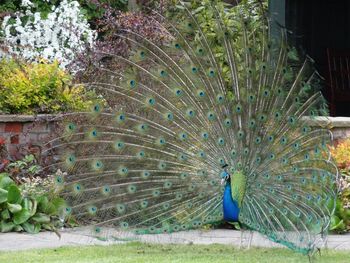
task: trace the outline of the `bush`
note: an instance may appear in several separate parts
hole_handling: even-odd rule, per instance
[[[341,142],[336,146],[330,149],[331,154],[338,168],[340,173],[339,184],[339,193],[338,197],[336,201],[336,209],[331,221],[331,225],[330,229],[335,232],[340,233],[346,232],[350,230],[350,138]]]
[[[2,60],[0,63],[0,112],[12,114],[22,113],[22,114],[45,113],[51,113],[62,112],[86,109],[93,104],[92,99],[95,95],[91,92],[85,92],[83,85],[73,86],[71,80],[71,76],[63,70],[59,68],[59,64],[55,62],[51,64],[47,63],[20,63],[13,60]]]
[[[71,1],[67,0],[55,1],[57,5],[52,5],[50,1],[35,1],[25,0],[20,5],[20,9],[17,9],[15,13],[4,17],[2,25],[2,32],[5,49],[9,55],[15,55],[29,61],[36,61],[42,57],[52,62],[55,60],[60,60],[60,66],[64,68],[73,61],[77,53],[83,52],[85,48],[93,45],[96,34],[90,27],[77,1]]]
[[[338,168],[344,172],[345,172],[350,169],[350,139],[346,139],[337,144],[337,146],[331,148],[331,152],[332,156],[338,167]]]

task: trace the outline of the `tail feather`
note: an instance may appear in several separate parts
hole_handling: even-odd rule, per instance
[[[183,23],[163,22],[161,32],[168,32],[162,46],[133,31],[123,29],[118,36],[128,42],[133,50],[129,58],[107,53],[119,60],[125,70],[118,73],[105,68],[106,80],[86,84],[101,93],[106,101],[94,104],[90,112],[70,113],[59,117],[62,123],[58,130],[59,136],[50,142],[52,155],[59,154],[60,158],[53,166],[63,168],[69,174],[64,178],[57,178],[57,183],[64,186],[63,194],[68,202],[66,213],[74,215],[80,221],[93,224],[95,234],[106,235],[101,226],[113,227],[124,233],[135,230],[138,234],[168,232],[199,228],[204,224],[221,222],[223,218],[222,205],[223,188],[220,184],[222,166],[227,163],[233,176],[237,170],[245,176],[245,189],[237,189],[244,194],[239,217],[240,223],[300,252],[311,253],[327,230],[334,207],[332,201],[336,195],[335,184],[338,171],[331,161],[327,145],[333,138],[328,130],[310,128],[304,116],[320,114],[324,106],[323,98],[315,87],[317,76],[313,71],[311,59],[307,59],[300,64],[294,50],[289,48],[284,31],[279,42],[271,38],[268,21],[256,19],[257,7],[246,3],[230,8],[222,4],[210,3],[209,10],[214,19],[212,24],[201,23],[201,9],[193,13],[184,5],[177,18],[188,17]],[[168,20],[158,14],[161,21]]]

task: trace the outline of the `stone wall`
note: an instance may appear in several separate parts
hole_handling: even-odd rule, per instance
[[[310,126],[316,127],[320,127],[330,129],[332,132],[335,143],[340,140],[350,137],[350,117],[317,117],[315,118],[307,118]]]
[[[53,119],[56,115],[39,115],[35,116],[27,115],[0,115],[0,139],[2,139],[7,150],[8,156],[12,159],[18,159],[29,153],[40,154],[44,147],[43,143],[47,141],[49,135],[52,134],[55,124]],[[344,138],[350,137],[350,117],[318,117],[314,118],[307,118],[307,120],[310,124],[310,126],[327,128],[332,130],[335,141],[336,142]]]
[[[52,132],[54,128],[54,122],[50,120],[55,116],[53,115],[39,115],[35,116],[29,115],[0,115],[0,138],[3,142],[3,146],[7,152],[8,158],[13,159],[18,159],[22,157],[26,154],[32,153],[39,156],[44,146],[44,143]]]

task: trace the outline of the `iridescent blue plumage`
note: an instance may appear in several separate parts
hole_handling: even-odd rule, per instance
[[[223,216],[225,221],[232,222],[238,222],[238,218],[240,209],[239,209],[237,201],[232,199],[230,181],[227,181],[225,187],[223,198]]]

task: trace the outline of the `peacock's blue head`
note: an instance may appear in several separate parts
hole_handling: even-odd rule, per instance
[[[220,174],[221,180],[221,184],[223,184],[229,181],[230,177],[230,175],[227,171],[227,169],[228,165],[226,164],[225,163],[222,167],[223,171]]]

